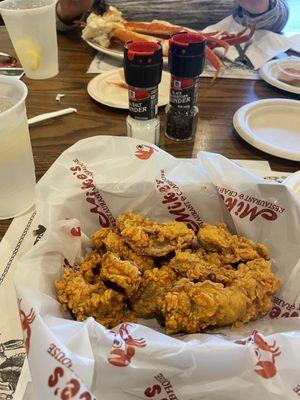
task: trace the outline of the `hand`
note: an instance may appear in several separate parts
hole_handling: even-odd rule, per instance
[[[269,0],[237,0],[237,3],[243,8],[247,11],[253,14],[260,14],[266,12],[269,8]]]
[[[57,14],[60,19],[64,22],[73,22],[76,18],[80,18],[82,14],[92,7],[94,1],[92,0],[59,0],[57,4]]]

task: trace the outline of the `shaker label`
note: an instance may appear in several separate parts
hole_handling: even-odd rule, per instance
[[[157,113],[158,91],[158,87],[147,89],[138,89],[130,87],[129,90],[129,108],[130,116],[135,119],[142,120],[149,120],[155,117]]]
[[[174,107],[180,109],[184,109],[186,110],[191,108],[195,104],[197,99],[198,81],[195,77],[195,79],[191,78],[192,79],[177,78],[172,76],[171,82],[170,99],[170,104]]]

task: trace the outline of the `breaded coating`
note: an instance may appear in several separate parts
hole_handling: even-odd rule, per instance
[[[116,224],[121,236],[128,245],[137,253],[141,255],[146,255],[156,257],[162,257],[173,251],[187,248],[191,243],[194,237],[194,232],[183,223],[177,222],[168,222],[158,223],[149,219],[145,219],[139,215],[136,215],[129,211],[128,213],[117,217]]]
[[[159,314],[162,307],[162,302],[166,294],[172,287],[176,280],[176,273],[171,269],[164,265],[161,269],[155,268],[144,273],[144,277],[137,293],[131,300],[132,309],[137,317],[142,318],[152,318]]]
[[[125,295],[129,297],[136,293],[141,282],[141,274],[139,270],[135,264],[129,261],[123,261],[116,255],[110,252],[108,252],[103,255],[102,260],[102,266],[101,270],[100,277],[104,282],[108,281],[115,284],[124,291]]]
[[[93,253],[85,256],[84,259],[79,265],[81,271],[85,280],[89,283],[95,283],[100,280],[99,279],[99,274],[101,266],[101,262],[102,258],[98,253]]]
[[[234,278],[235,270],[229,265],[217,265],[207,261],[206,260],[203,253],[198,252],[194,253],[188,250],[182,252],[177,252],[168,265],[168,267],[172,269],[176,272],[178,276],[183,278],[187,278],[192,281],[201,282],[208,280],[225,284],[230,284]]]
[[[109,251],[114,253],[119,256],[123,260],[127,260],[132,261],[136,264],[140,271],[144,272],[145,270],[154,268],[154,260],[150,257],[139,255],[134,252],[125,242],[118,234],[109,228],[103,228],[100,230],[95,232],[92,236],[92,241],[95,249],[102,251]]]
[[[56,281],[55,284],[57,292],[57,298],[65,310],[70,310],[78,321],[83,321],[89,317],[94,317],[96,321],[108,328],[112,328],[122,322],[132,320],[132,316],[128,311],[125,304],[123,295],[111,289],[106,288],[104,284],[101,282],[94,284],[87,283],[80,271],[74,271],[71,269],[65,269],[62,278]]]
[[[244,264],[240,264],[235,274],[235,278],[230,285],[225,287],[223,284],[206,281],[199,283],[194,283],[185,278],[179,281],[165,297],[163,305],[163,314],[165,318],[166,332],[172,334],[180,332],[193,333],[200,332],[207,328],[220,327],[231,325],[237,326],[261,317],[267,313],[272,307],[272,297],[280,287],[280,282],[271,271],[271,267],[269,262],[261,258]]]
[[[209,264],[213,264],[220,267],[224,265],[224,261],[223,260],[222,255],[216,252],[208,252],[203,249],[199,249],[195,252],[199,258],[209,263]]]
[[[260,318],[266,314],[272,307],[272,297],[279,289],[281,285],[279,279],[271,272],[271,263],[263,258],[259,258],[245,263],[239,264],[236,276],[231,286],[237,289],[238,288],[242,288],[247,293],[247,297],[250,301],[247,310],[247,316],[246,320],[242,321],[243,323]]]
[[[209,327],[230,325],[234,323],[246,313],[248,300],[245,294],[242,290],[237,291],[230,287],[225,288],[222,284],[212,282],[208,280],[198,283],[193,283],[188,280],[183,278],[165,297],[163,311],[165,318],[166,334],[173,334],[181,332],[192,333],[200,332]]]
[[[200,244],[207,252],[216,252],[220,254],[223,263],[230,264],[250,261],[259,258],[263,258],[267,260],[270,258],[268,248],[263,244],[254,242],[244,237],[230,234],[227,229],[226,224],[222,223],[217,226],[206,224],[198,231],[197,237]]]

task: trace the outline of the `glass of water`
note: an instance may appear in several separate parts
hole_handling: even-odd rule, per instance
[[[17,55],[21,63],[27,77],[33,79],[45,79],[50,78],[58,74],[58,55],[56,25],[55,12],[56,0],[6,0],[0,2],[0,11]]]
[[[17,79],[12,77],[0,76],[0,219],[12,218],[21,214],[29,209],[34,204],[35,182],[35,171],[26,113],[25,102],[27,94],[27,88],[25,84]]]

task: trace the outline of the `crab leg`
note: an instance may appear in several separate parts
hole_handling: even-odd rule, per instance
[[[125,22],[124,25],[127,28],[135,32],[146,34],[158,35],[165,36],[169,36],[169,37],[173,34],[188,30],[181,26],[172,25],[164,21],[153,20],[153,21],[148,23],[138,22]],[[207,39],[207,43],[209,47],[213,48],[218,47],[223,47],[226,55],[229,48],[229,44],[215,36],[219,32],[210,32],[208,33],[200,33]]]
[[[239,37],[243,35],[244,35],[248,28],[249,27],[246,27],[239,32],[235,34],[234,34],[227,32],[223,32],[220,37],[220,39],[227,41],[229,39]]]
[[[175,33],[176,33],[180,32],[186,29],[182,28],[184,27],[172,25],[166,22],[162,21],[153,20],[153,21],[148,23],[131,21],[130,22],[126,21],[124,24],[127,28],[136,32],[148,34],[159,35],[170,36]]]
[[[206,58],[212,66],[216,69],[216,73],[213,79],[214,80],[216,79],[219,74],[221,69],[223,65],[220,59],[213,51],[213,50],[206,46],[205,51]]]
[[[216,31],[212,32],[208,32],[204,33],[202,32],[200,33],[206,37],[219,37],[216,35],[220,35],[220,33],[220,32]],[[223,34],[223,33],[222,31],[221,34]]]
[[[253,25],[250,30],[249,34],[244,34],[246,30],[242,31],[242,34],[237,34],[236,36],[227,38],[223,38],[223,40],[225,40],[228,45],[232,45],[244,43],[250,41],[253,36],[256,28],[255,25]]]
[[[239,32],[237,34],[238,37],[241,36],[247,31],[248,27],[247,26]],[[255,27],[255,25],[252,26]]]
[[[203,34],[207,41],[207,46],[211,48],[212,49],[217,47],[221,47],[224,48],[224,54],[225,56],[230,46],[227,42],[222,39],[219,39],[215,37],[207,36],[205,35],[207,34]]]
[[[143,35],[139,33],[131,31],[127,29],[118,28],[118,29],[113,30],[112,35],[120,40],[120,41],[125,43],[129,41],[139,40],[140,41],[151,41],[151,39],[156,40],[157,42],[157,38],[152,37]]]
[[[168,53],[168,41],[157,37],[146,35],[140,33],[134,32],[128,29],[125,29],[119,28],[112,31],[112,37],[114,37],[121,41],[121,42],[125,43],[129,41],[149,41],[160,42],[162,46],[163,54],[163,55],[167,55]]]

